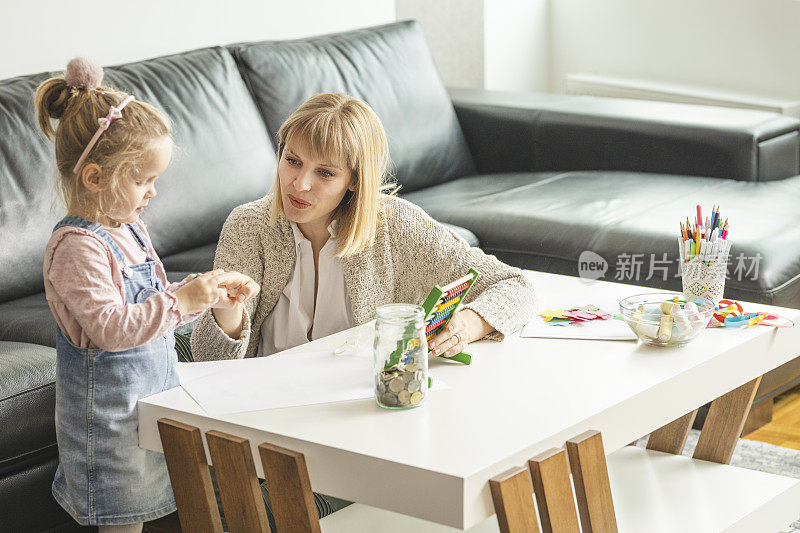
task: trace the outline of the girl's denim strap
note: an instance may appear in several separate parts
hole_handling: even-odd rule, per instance
[[[116,243],[102,228],[100,223],[96,222],[91,222],[81,217],[74,215],[67,215],[54,227],[54,231],[65,226],[70,226],[85,229],[94,233],[104,240],[109,246],[111,250],[118,262],[125,265],[125,258],[123,252]]]
[[[138,223],[134,222],[127,225],[135,239],[139,244],[142,249],[146,252],[150,251],[149,250],[149,245],[145,237],[143,232],[139,226]]]

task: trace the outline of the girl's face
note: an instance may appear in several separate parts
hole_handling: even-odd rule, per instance
[[[320,231],[328,226],[331,214],[339,205],[347,190],[354,190],[355,186],[351,171],[340,161],[324,161],[313,159],[304,143],[294,141],[285,145],[278,167],[278,171],[284,212],[286,217],[297,224],[302,229],[306,228]]]
[[[121,197],[109,214],[113,221],[119,223],[131,223],[136,221],[152,198],[156,196],[155,181],[166,169],[171,159],[173,148],[173,143],[169,137],[161,137],[154,142],[151,149],[146,154],[140,168],[140,172],[135,176],[123,178],[121,185],[122,189]]]

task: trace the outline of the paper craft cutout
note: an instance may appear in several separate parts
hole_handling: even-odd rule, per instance
[[[606,312],[594,305],[589,305],[585,306],[561,310],[550,310],[539,313],[549,325],[560,326],[569,325],[578,322],[583,322],[596,319],[607,320],[613,317],[611,314]]]

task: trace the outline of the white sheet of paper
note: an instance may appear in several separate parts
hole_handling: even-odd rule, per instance
[[[374,397],[373,363],[371,353],[333,355],[331,351],[279,354],[259,358],[187,363],[177,363],[182,387],[206,412],[213,415],[370,398]],[[450,388],[435,377],[432,390]]]
[[[624,340],[633,341],[638,340],[636,336],[624,321],[611,318],[606,320],[596,319],[564,326],[548,325],[541,316],[536,316],[533,320],[526,324],[521,331],[520,337],[543,338],[576,339],[601,340]]]

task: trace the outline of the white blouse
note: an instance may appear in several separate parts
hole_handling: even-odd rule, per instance
[[[351,304],[346,288],[341,260],[336,255],[333,223],[327,228],[331,236],[320,251],[318,270],[319,276],[315,307],[314,301],[315,273],[312,247],[310,242],[302,233],[296,224],[291,222],[296,250],[296,257],[293,273],[270,314],[266,318],[261,327],[261,341],[258,349],[257,356],[269,355],[349,328],[354,326]]]

